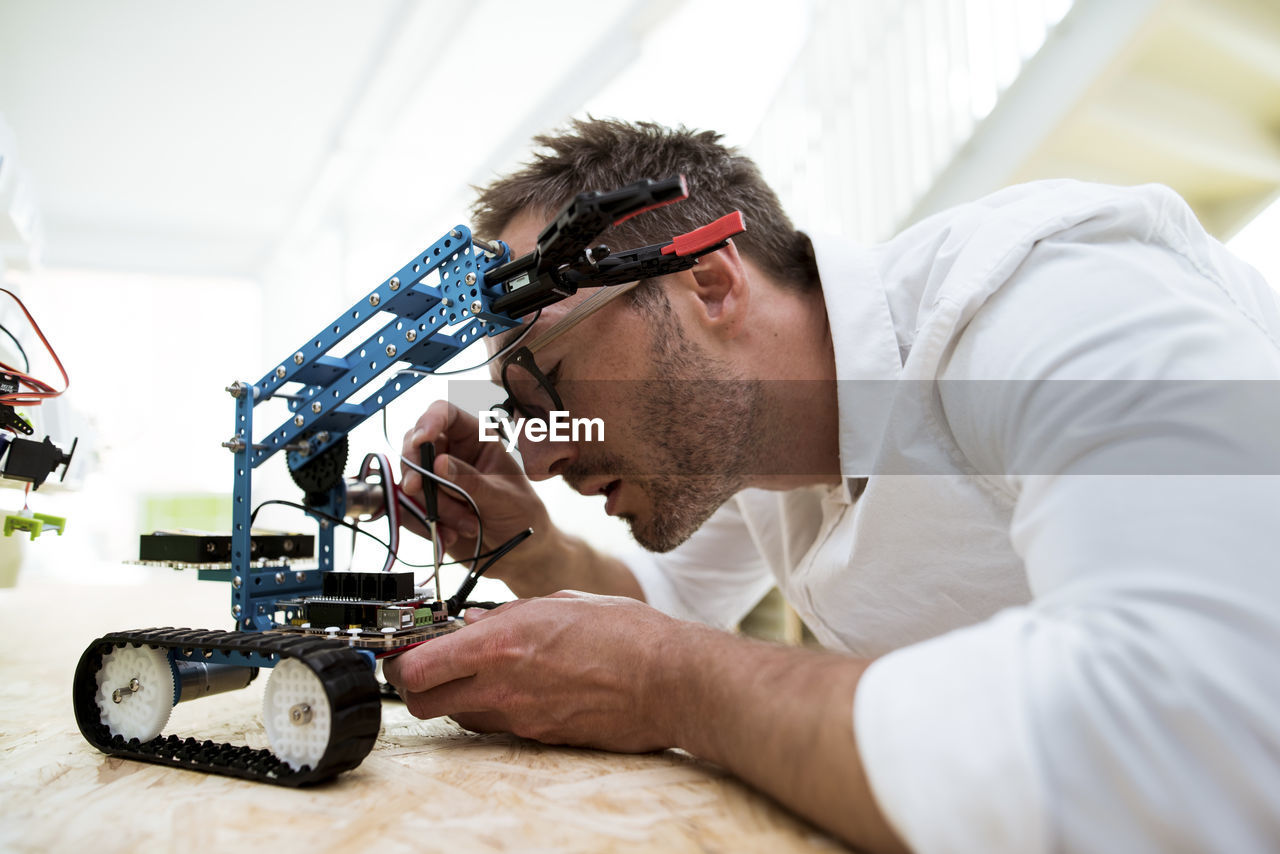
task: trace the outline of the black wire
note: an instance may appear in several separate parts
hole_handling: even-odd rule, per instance
[[[454,595],[448,601],[449,610],[456,615],[467,606],[466,599],[471,593],[480,578],[491,566],[534,533],[532,528],[528,528],[515,535],[493,551],[489,560],[482,566],[468,574]]]
[[[424,477],[428,477],[437,483],[461,495],[471,507],[476,517],[477,522],[476,553],[473,559],[472,569],[473,573],[478,566],[481,558],[481,552],[483,541],[483,520],[476,502],[465,490],[453,483],[437,475],[433,471],[429,471],[405,457],[401,455],[401,460]]]
[[[269,505],[280,505],[289,507],[318,516],[343,527],[348,528],[373,540],[397,557],[397,561],[402,563],[406,566],[419,569],[434,568],[434,562],[427,564],[415,564],[400,558],[395,550],[386,542],[355,524],[351,523],[327,513],[298,503],[280,499],[270,499],[262,502],[251,512],[250,523],[251,527],[259,511]],[[497,554],[504,548],[505,545],[483,553],[466,561],[475,564],[477,559],[485,559]],[[442,566],[464,564],[463,560],[454,560],[441,563]]]
[[[30,373],[30,362],[24,348],[14,334],[1,324],[0,326],[0,332],[2,332],[12,341],[23,360],[24,365],[23,370],[24,373]]]

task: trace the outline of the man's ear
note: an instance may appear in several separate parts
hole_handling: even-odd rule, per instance
[[[746,269],[734,243],[730,241],[725,248],[700,257],[697,264],[686,275],[685,280],[693,297],[698,320],[716,334],[730,338],[737,335],[745,323],[750,294],[750,284]]]

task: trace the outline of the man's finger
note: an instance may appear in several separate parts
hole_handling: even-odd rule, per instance
[[[465,628],[437,638],[384,661],[384,673],[389,681],[403,692],[417,693],[430,690],[446,683],[472,676],[479,672],[488,649],[488,634],[482,626]]]
[[[472,713],[483,713],[491,711],[491,698],[486,696],[487,692],[480,687],[475,677],[467,677],[437,686],[431,690],[420,692],[401,691],[402,696],[410,712],[417,718],[426,719],[448,715]]]
[[[501,712],[473,712],[450,714],[451,718],[463,728],[475,732],[483,733],[500,732],[510,732],[512,728],[506,715]]]
[[[473,622],[507,613],[513,609],[524,605],[533,600],[526,598],[503,603],[493,609],[475,608],[468,609],[465,613],[465,622],[469,624]]]

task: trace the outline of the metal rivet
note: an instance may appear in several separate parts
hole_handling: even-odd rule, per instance
[[[408,342],[412,342],[416,341],[417,335],[417,329],[410,329],[406,331],[405,337]]]
[[[282,572],[277,572],[275,575],[275,580],[277,584],[283,584],[285,580],[285,574]]]
[[[293,360],[295,364],[300,365],[304,362],[305,358],[304,354],[301,351],[294,353]]]
[[[313,413],[318,413],[322,410],[322,405],[320,401],[316,401],[311,404],[311,409]]]
[[[395,291],[400,287],[400,280],[396,277],[394,277],[389,280],[388,286],[389,285],[390,290]]]
[[[232,581],[233,587],[239,589],[242,585],[242,578],[239,576],[235,576]]]
[[[305,572],[299,571],[295,573],[295,579],[298,583],[302,583],[306,581],[306,576]]]
[[[287,372],[286,368],[284,366],[280,366],[276,369],[275,374],[277,378],[284,378]]]
[[[303,415],[299,414],[294,417],[293,421],[296,426],[301,426],[305,423],[305,419]]]
[[[394,345],[388,344],[385,351],[388,357],[395,357],[397,350]]]
[[[461,237],[461,233],[458,229],[453,229],[450,233],[452,237],[456,239]]]
[[[376,293],[370,295],[369,300],[370,305],[375,307],[379,305],[380,301],[380,296]]]
[[[242,609],[239,604],[234,604],[232,610],[233,616],[238,617],[240,616]]]
[[[476,281],[476,275],[472,272],[468,272],[465,277],[465,281],[467,285],[474,285]]]

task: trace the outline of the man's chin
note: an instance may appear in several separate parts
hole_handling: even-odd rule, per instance
[[[618,517],[628,524],[633,538],[639,545],[648,551],[656,553],[665,553],[671,551],[684,542],[697,530],[697,526],[684,530],[679,530],[651,519],[641,522],[635,514],[623,513]]]

